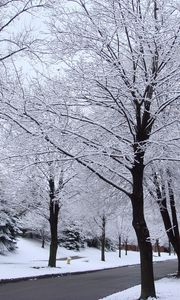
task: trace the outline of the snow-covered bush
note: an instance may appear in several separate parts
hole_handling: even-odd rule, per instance
[[[12,251],[16,249],[16,236],[18,232],[19,234],[19,230],[17,226],[17,221],[16,217],[12,216],[6,211],[1,211],[0,216],[0,254],[2,254],[6,252],[7,251]]]
[[[16,237],[19,232],[20,232],[19,227],[19,220],[16,213],[14,202],[14,200],[11,194],[12,190],[7,188],[10,187],[10,183],[8,181],[8,177],[7,177],[3,174],[0,173],[0,254],[4,254],[7,251],[11,251],[15,250],[16,246]]]
[[[75,250],[79,251],[81,249],[79,248],[84,248],[85,244],[85,240],[80,228],[78,224],[74,222],[75,223],[68,224],[64,230],[63,229],[62,234],[59,240],[60,247],[61,246],[62,246],[70,250]]]
[[[86,239],[87,245],[89,247],[93,247],[99,249],[101,249],[101,237],[98,237],[97,236],[90,238]],[[105,247],[106,251],[116,251],[116,246],[110,238],[106,238],[105,241]]]

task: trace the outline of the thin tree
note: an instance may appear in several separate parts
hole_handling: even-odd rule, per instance
[[[172,245],[176,254],[177,254],[178,262],[178,268],[177,275],[179,278],[180,274],[180,240],[179,227],[176,209],[175,197],[173,189],[172,179],[172,175],[170,171],[170,169],[167,169],[166,175],[167,179],[165,180],[162,174],[162,170],[160,176],[159,176],[157,172],[153,171],[153,179],[155,187],[156,193],[156,199],[162,218],[163,222],[169,241]],[[166,187],[166,182],[167,184],[167,190]]]

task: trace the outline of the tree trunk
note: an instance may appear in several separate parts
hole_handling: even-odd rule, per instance
[[[125,243],[125,255],[127,255],[128,249],[128,242],[126,238]]]
[[[118,239],[119,246],[118,244],[119,252],[119,258],[121,258],[121,235],[119,235],[119,241]]]
[[[169,240],[169,245],[168,249],[169,253],[169,256],[171,256],[171,244]]]
[[[159,258],[161,256],[159,243],[159,239],[156,239],[156,246]]]
[[[180,253],[177,254],[178,262],[178,266],[177,277],[180,278]]]
[[[133,221],[132,223],[136,233],[140,253],[141,269],[141,294],[140,299],[147,299],[148,297],[152,297],[156,298],[155,288],[154,283],[153,264],[152,255],[152,247],[150,239],[149,231],[146,224],[144,216],[144,206],[143,183],[143,179],[144,167],[143,160],[144,156],[142,152],[141,154],[136,155],[136,159],[132,170],[133,184],[133,190],[131,199],[132,203],[133,211]]]
[[[42,237],[42,243],[41,247],[44,248],[45,246],[45,239],[46,238]]]
[[[51,267],[56,267],[56,257],[58,245],[58,235],[57,231],[58,221],[59,207],[59,203],[55,198],[55,193],[54,182],[53,178],[50,178],[49,182],[50,192],[49,194],[50,198],[50,202],[49,206],[50,216],[49,220],[50,226],[51,238],[50,249],[48,266]]]
[[[173,190],[171,184],[171,179],[168,179],[168,189],[169,195],[172,220],[171,219],[170,214],[168,210],[167,204],[167,200],[165,188],[165,182],[164,184],[162,177],[161,179],[161,183],[159,182],[157,174],[154,171],[153,178],[156,189],[157,201],[157,205],[158,203],[160,211],[163,221],[164,225],[169,241],[173,247],[175,252],[176,252],[178,260],[178,268],[177,275],[179,278],[180,274],[180,238],[179,229],[176,210],[174,195]]]
[[[173,247],[174,247],[174,251],[176,252],[178,260],[178,267],[177,276],[180,277],[180,238],[179,227],[177,217],[176,206],[175,202],[174,193],[172,186],[172,179],[170,171],[168,169],[168,172],[167,172],[169,176],[168,183],[168,188],[170,203],[171,213],[172,217],[173,231],[174,235],[175,243]]]
[[[50,205],[50,216],[49,220],[50,224],[51,240],[50,247],[49,261],[48,266],[52,267],[56,267],[56,257],[58,245],[58,236],[57,231],[58,219],[59,205],[55,203],[52,202]]]
[[[102,229],[101,244],[101,261],[105,261],[105,231],[106,221],[105,216],[103,216],[102,221]]]
[[[154,280],[153,268],[152,255],[152,248],[151,244],[149,240],[149,233],[145,220],[141,218],[141,221],[137,222],[137,218],[136,217],[136,222],[134,218],[133,225],[137,236],[138,242],[138,244],[140,252],[141,272],[141,294],[140,299],[146,299],[149,297],[156,297],[155,291]]]

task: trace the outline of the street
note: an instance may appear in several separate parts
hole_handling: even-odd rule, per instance
[[[0,299],[3,300],[70,300],[95,300],[128,288],[140,283],[140,267],[136,265],[136,266],[121,267],[119,268],[88,273],[83,274],[62,276],[57,278],[51,278],[23,281],[11,283],[0,284]],[[170,261],[160,262],[154,264],[155,278],[158,279],[176,271],[177,267],[177,260],[168,260]]]

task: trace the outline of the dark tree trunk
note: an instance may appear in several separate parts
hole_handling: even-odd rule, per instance
[[[102,229],[101,244],[101,261],[105,261],[105,246],[106,238],[105,234],[106,220],[105,216],[103,216],[102,221]]]
[[[134,165],[132,170],[133,184],[133,190],[131,199],[132,203],[133,211],[133,226],[135,230],[138,242],[139,252],[140,250],[141,272],[141,294],[140,299],[146,299],[149,297],[156,297],[154,282],[153,266],[152,253],[152,247],[150,239],[149,231],[146,224],[144,216],[144,205],[143,184],[143,180],[144,166],[143,161],[144,157],[144,153],[140,153],[134,152],[136,153]]]
[[[57,203],[51,202],[50,205],[50,216],[49,220],[50,224],[51,240],[50,247],[49,261],[48,266],[52,267],[56,267],[56,257],[58,245],[58,236],[57,232],[58,218],[59,206]]]
[[[49,182],[50,194],[49,192],[50,200],[49,208],[50,214],[49,222],[50,224],[50,231],[51,235],[50,250],[48,266],[51,267],[56,267],[56,259],[58,244],[58,234],[57,230],[58,222],[59,206],[59,202],[55,200],[55,194],[54,179],[52,178],[50,178]]]
[[[169,253],[169,257],[171,254],[171,244],[169,240],[169,245],[168,249]]]
[[[42,243],[41,247],[44,248],[45,246],[45,239],[46,238],[42,237]]]
[[[177,277],[180,277],[180,253],[177,254],[178,262],[178,266]]]
[[[147,143],[149,139],[153,124],[152,117],[150,113],[151,100],[153,96],[154,90],[153,84],[149,84],[146,88],[144,100],[140,102],[139,100],[135,99],[134,100],[136,115],[136,125],[135,129],[133,149],[134,153],[134,159],[133,166],[131,170],[132,178],[132,192],[131,199],[133,211],[133,219],[132,223],[137,237],[140,254],[141,270],[141,292],[140,299],[146,299],[149,297],[156,298],[156,295],[154,281],[153,265],[152,252],[152,247],[150,239],[149,231],[145,220],[144,211],[144,190],[143,186],[144,166],[144,159]],[[156,77],[156,67],[158,61],[154,60],[152,66],[152,72],[154,77]]]
[[[118,245],[119,243],[118,247],[119,251],[119,258],[121,258],[121,247],[122,249],[121,242],[121,235],[119,235]]]
[[[157,174],[154,172],[153,178],[156,189],[157,201],[157,205],[158,203],[160,211],[163,221],[164,225],[169,241],[173,247],[178,259],[178,268],[177,275],[179,278],[180,274],[180,239],[178,222],[177,218],[175,202],[174,195],[171,184],[171,180],[169,178],[168,181],[168,188],[170,203],[171,212],[172,218],[172,222],[171,219],[170,214],[168,210],[167,204],[167,200],[164,182],[163,181],[161,177],[161,182],[159,182]]]
[[[158,254],[159,258],[161,256],[159,243],[159,239],[156,239],[156,247]]]
[[[127,255],[128,249],[128,242],[126,238],[125,243],[125,255]]]
[[[174,192],[172,188],[172,183],[171,174],[169,170],[167,172],[169,176],[168,184],[168,188],[170,203],[171,212],[172,218],[173,230],[175,239],[174,250],[176,252],[178,260],[178,267],[177,276],[180,277],[180,238],[179,227],[177,218],[176,207],[174,195]]]

